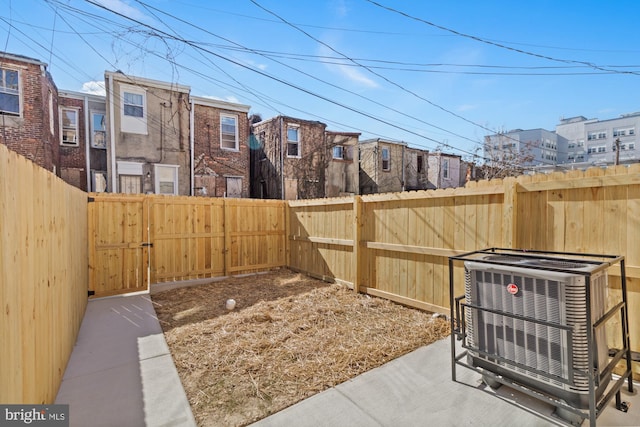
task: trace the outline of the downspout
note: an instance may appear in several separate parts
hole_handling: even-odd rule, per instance
[[[111,192],[116,194],[117,190],[116,160],[115,145],[115,120],[114,97],[113,76],[109,73],[109,113],[110,119],[109,128],[110,132],[109,140],[111,156],[111,171],[112,177]]]
[[[282,200],[286,200],[285,193],[285,187],[284,164],[284,151],[283,144],[284,146],[283,139],[283,118],[284,117],[280,116],[280,130],[279,128],[280,135],[280,139],[279,143],[280,149],[280,154],[281,188],[281,196]]]
[[[194,132],[195,126],[194,103],[193,98],[190,102],[191,106],[189,128],[190,134],[189,138],[190,142],[190,185],[191,189],[190,192],[191,196],[195,196],[194,188],[195,184],[194,177]]]
[[[85,127],[85,150],[86,172],[87,192],[90,192],[92,190],[91,185],[91,173],[90,150],[90,144],[91,140],[90,129],[90,121],[89,106],[88,97],[86,94],[84,97]]]

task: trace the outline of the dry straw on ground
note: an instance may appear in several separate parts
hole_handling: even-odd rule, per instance
[[[404,307],[388,301],[356,293],[341,285],[328,284],[285,269],[265,274],[228,279],[201,286],[170,290],[153,295],[153,300],[174,360],[199,426],[242,426],[265,417],[312,395],[336,385],[411,351],[448,335],[450,326],[446,320],[434,318],[430,313]],[[237,300],[235,310],[227,311],[224,303],[230,298]]]

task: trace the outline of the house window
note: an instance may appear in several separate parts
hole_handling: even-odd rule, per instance
[[[221,115],[221,148],[235,150],[239,150],[238,141],[238,134],[237,117],[229,115]]]
[[[289,125],[287,129],[287,157],[300,157],[300,152],[299,129],[297,126],[293,126]]]
[[[61,111],[61,144],[65,145],[78,146],[78,111],[74,109],[62,108]]]
[[[96,112],[91,114],[91,146],[95,148],[99,148],[106,149],[106,138],[105,115],[103,112]]]
[[[20,112],[19,76],[18,71],[0,68],[0,113],[3,114],[19,116]]]
[[[155,184],[156,194],[178,195],[178,166],[174,165],[163,165],[155,164]]]
[[[137,194],[142,193],[142,180],[141,176],[137,175],[127,175],[119,174],[120,188],[120,192],[130,194]]]
[[[121,114],[121,132],[143,134],[147,134],[147,122],[146,99],[146,94],[144,90],[133,86],[126,86],[124,84],[121,88],[122,109]]]
[[[390,170],[390,153],[388,148],[382,148],[381,154],[382,156],[382,170],[386,171]]]
[[[443,159],[442,170],[442,176],[443,178],[448,179],[449,177],[449,159]]]
[[[99,171],[91,170],[91,192],[105,192],[107,189],[107,173],[104,171]]]
[[[134,93],[124,91],[124,115],[134,117],[144,117],[144,110],[143,95]]]
[[[117,161],[117,169],[119,185],[118,191],[121,193],[142,193],[142,185],[143,163],[124,161]],[[116,189],[112,190],[116,192]]]
[[[422,174],[424,166],[423,163],[423,157],[420,153],[417,157],[417,172]]]
[[[243,182],[241,177],[226,177],[226,197],[234,198],[238,198],[242,197],[242,182]]]
[[[344,147],[339,145],[340,146],[334,146],[333,149],[333,159],[344,159]]]

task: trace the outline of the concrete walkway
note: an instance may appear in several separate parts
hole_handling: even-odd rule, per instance
[[[76,344],[64,375],[55,403],[70,404],[70,427],[91,427],[181,426],[190,427],[196,425],[190,407],[148,294],[132,294],[89,301]]]
[[[553,415],[554,407],[504,386],[495,391],[483,384],[479,374],[463,367],[457,368],[457,382],[451,381],[450,339],[445,339],[420,349],[301,402],[256,423],[251,427],[332,427],[336,426],[365,427],[462,426],[522,427],[531,426],[571,426]],[[635,388],[631,397],[625,387],[622,392],[622,400],[632,402],[632,407],[628,413],[619,412],[611,402],[597,420],[597,426],[640,426],[640,399]],[[582,426],[589,426],[588,421],[584,421]]]

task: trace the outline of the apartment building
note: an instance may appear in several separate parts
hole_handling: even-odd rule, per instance
[[[556,166],[565,167],[584,167],[595,164],[607,165],[640,162],[640,152],[637,148],[637,134],[640,127],[640,112],[621,115],[617,118],[601,120],[579,116],[563,119],[556,126],[555,131],[542,129],[518,130],[485,136],[484,155],[492,161],[518,161],[524,166],[530,166],[541,170],[552,169]]]
[[[484,146],[484,155],[490,165],[498,165],[504,163],[512,164],[518,166],[551,165],[555,165],[563,160],[564,139],[559,137],[557,133],[543,129],[542,128],[524,130],[522,129],[517,129],[502,133],[486,136]]]

